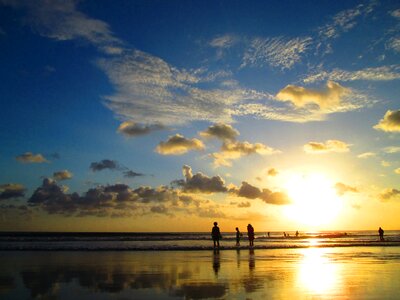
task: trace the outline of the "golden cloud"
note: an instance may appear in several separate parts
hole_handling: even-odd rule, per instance
[[[34,154],[30,152],[26,152],[26,153],[20,155],[16,157],[16,160],[22,163],[41,163],[48,162],[48,160],[41,154]]]
[[[288,85],[283,89],[276,94],[276,99],[280,101],[289,101],[297,107],[304,107],[310,104],[316,104],[322,110],[329,110],[338,107],[341,103],[342,98],[350,93],[350,90],[333,81],[328,81],[325,89],[321,90],[315,90],[293,85]]]
[[[400,110],[394,111],[388,110],[385,114],[383,118],[384,119],[381,119],[377,125],[373,126],[373,128],[377,130],[381,130],[387,132],[400,132]]]
[[[252,144],[246,141],[244,142],[234,141],[236,142],[224,142],[221,148],[221,152],[212,153],[211,156],[214,160],[214,166],[232,166],[231,160],[238,159],[243,156],[247,156],[253,154],[268,155],[278,153],[281,151],[272,148],[261,143],[256,143]]]
[[[158,146],[156,147],[155,151],[160,154],[165,155],[181,155],[186,153],[191,150],[204,150],[205,146],[201,140],[195,138],[191,139],[188,139],[183,136],[179,134],[173,135],[175,136],[170,136],[166,142],[160,142]]]
[[[341,152],[347,152],[349,151],[349,147],[350,145],[342,141],[336,140],[328,140],[324,143],[318,142],[310,142],[304,145],[303,148],[306,153],[321,153],[336,152],[340,153]]]

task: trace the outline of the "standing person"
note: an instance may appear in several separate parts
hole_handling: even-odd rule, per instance
[[[380,226],[378,232],[379,233],[380,241],[384,241],[384,231]]]
[[[214,249],[219,249],[220,245],[219,244],[219,240],[221,239],[221,235],[219,227],[217,225],[219,224],[216,222],[214,222],[214,228],[213,226],[211,234],[213,241]]]
[[[250,224],[248,224],[247,229],[248,232],[249,246],[252,247],[254,246],[254,229],[252,225]]]
[[[239,230],[237,226],[236,228],[236,246],[240,246],[240,239],[242,235],[242,234]]]

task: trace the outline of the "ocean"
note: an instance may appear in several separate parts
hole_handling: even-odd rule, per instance
[[[158,251],[169,250],[205,250],[212,249],[212,243],[210,233],[113,233],[109,233],[35,232],[0,232],[0,250],[78,250],[82,251],[89,250],[112,250],[117,251],[122,250],[137,251],[154,250]],[[380,241],[377,231],[362,231],[302,232],[296,237],[294,232],[287,232],[288,236],[284,237],[283,232],[270,232],[269,237],[267,232],[257,232],[255,239],[255,249],[283,249],[317,247],[349,247],[372,246],[400,246],[400,230],[386,230],[384,241]],[[221,249],[237,249],[235,233],[222,233]],[[244,232],[240,248],[246,248],[249,242]]]

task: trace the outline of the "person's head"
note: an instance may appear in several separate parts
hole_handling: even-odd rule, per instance
[[[238,227],[236,227],[237,232],[238,231]]]
[[[214,226],[217,226],[219,224],[216,222],[214,222]]]

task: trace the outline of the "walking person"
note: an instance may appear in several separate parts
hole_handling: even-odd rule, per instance
[[[380,226],[378,232],[379,233],[380,241],[384,241],[384,231]]]

